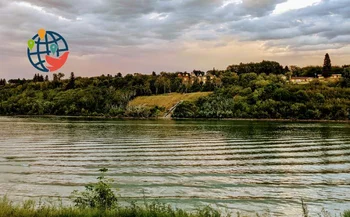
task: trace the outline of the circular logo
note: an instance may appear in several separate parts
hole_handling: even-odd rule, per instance
[[[57,70],[62,67],[65,63],[68,57],[69,51],[68,45],[65,39],[59,34],[55,32],[51,31],[47,31],[41,28],[36,35],[31,38],[28,42],[27,55],[29,60],[33,67],[40,71],[45,72],[52,72]]]

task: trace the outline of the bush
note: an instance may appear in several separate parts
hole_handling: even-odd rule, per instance
[[[145,118],[147,118],[151,116],[151,113],[150,108],[149,108],[145,106],[129,106],[126,108],[125,115],[128,117]]]
[[[165,112],[166,108],[164,107],[154,106],[154,107],[150,109],[150,114],[151,112],[150,116],[153,117],[158,117],[163,113]]]
[[[109,110],[109,114],[112,116],[122,116],[124,113],[124,109],[120,107],[115,107],[117,108],[112,108]]]
[[[350,210],[348,210],[344,212],[343,217],[350,217]]]
[[[196,117],[198,110],[197,106],[193,103],[191,102],[185,101],[183,102],[177,106],[172,116],[172,117],[181,118],[192,118]]]
[[[81,192],[80,192],[76,190],[72,192],[73,201],[76,207],[83,208],[88,208],[109,209],[117,206],[117,198],[114,191],[111,188],[111,184],[112,180],[104,178],[104,174],[109,170],[105,168],[104,168],[99,170],[102,172],[102,175],[97,178],[99,181],[95,184],[89,184],[85,186],[85,191]]]

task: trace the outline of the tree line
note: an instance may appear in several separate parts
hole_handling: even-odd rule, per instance
[[[344,84],[345,81],[349,82],[350,78],[349,73],[347,79],[327,83],[316,80],[304,85],[297,85],[288,83],[281,75],[249,73],[239,75],[231,72],[226,72],[223,76],[223,87],[217,89],[210,96],[202,98],[195,102],[184,102],[178,106],[174,112],[173,117],[178,118],[246,118],[269,119],[313,119],[336,120],[350,120],[350,86]]]
[[[124,76],[120,73],[114,75],[103,75],[95,77],[76,77],[72,72],[67,80],[64,73],[53,74],[52,81],[40,74],[34,75],[33,79],[12,79],[8,81],[0,78],[0,115],[72,115],[95,116],[99,115],[108,116],[134,116],[147,117],[156,116],[162,108],[129,108],[128,102],[138,96],[144,96],[176,92],[181,93],[204,91],[213,91],[210,96],[204,97],[193,103],[187,102],[182,103],[174,112],[174,117],[200,118],[286,118],[309,119],[349,119],[350,98],[350,66],[343,66],[339,72],[344,76],[341,80],[327,83],[316,81],[306,85],[292,85],[283,76],[294,71],[293,67],[284,67],[277,62],[269,61],[264,61],[260,63],[251,63],[228,66],[226,70],[219,70],[213,69],[206,72],[198,70],[193,71],[193,79],[185,82],[181,76],[186,72],[177,72],[173,73],[163,72],[158,74],[154,72],[150,75],[140,74],[129,74]],[[308,74],[314,73],[315,68],[319,71],[319,67],[305,67],[300,69]],[[201,81],[197,76],[207,77],[206,82]],[[329,73],[331,74],[335,67],[331,65]]]

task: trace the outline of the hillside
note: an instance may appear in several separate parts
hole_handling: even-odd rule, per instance
[[[179,102],[182,101],[188,101],[193,102],[197,101],[200,97],[205,97],[211,94],[213,92],[197,92],[195,93],[183,93],[185,94],[177,93],[172,93],[159,95],[145,96],[136,97],[135,99],[129,102],[128,106],[141,106],[152,107],[156,106],[165,108],[165,111],[160,115],[162,116],[163,115],[170,109]]]

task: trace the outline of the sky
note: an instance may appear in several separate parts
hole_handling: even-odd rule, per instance
[[[67,74],[73,72],[79,76],[95,76],[103,74],[132,73],[170,72],[199,70],[224,69],[229,65],[244,62],[259,62],[263,60],[277,61],[284,65],[322,65],[325,52],[330,54],[333,65],[350,64],[350,0],[73,0],[34,0],[28,1],[0,0],[0,78],[32,78],[34,74],[39,72],[31,65],[27,57],[27,41],[42,28],[61,34],[69,44],[70,53],[66,64],[58,71]]]

